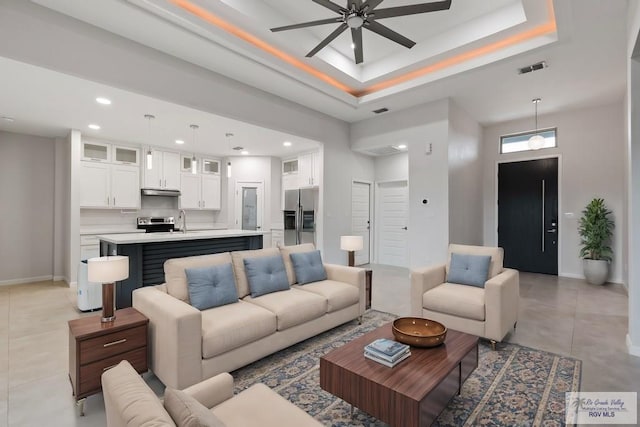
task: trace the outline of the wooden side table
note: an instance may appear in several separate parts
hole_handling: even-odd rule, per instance
[[[368,268],[365,272],[366,284],[366,309],[367,309],[371,308],[372,294],[372,270]]]
[[[113,322],[101,323],[101,315],[69,320],[69,376],[81,416],[84,415],[84,402],[86,397],[101,392],[101,376],[104,371],[116,365],[123,360],[129,361],[139,374],[148,371],[147,352],[147,330],[149,320],[134,308],[127,308],[116,311],[116,318]]]

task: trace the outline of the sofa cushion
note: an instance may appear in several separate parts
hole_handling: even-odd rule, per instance
[[[297,279],[295,275],[295,271],[289,254],[296,253],[300,253],[314,251],[316,247],[311,243],[307,243],[303,244],[280,247],[280,251],[282,255],[290,286],[296,283]]]
[[[231,252],[232,259],[239,299],[242,299],[250,293],[249,285],[245,271],[244,258],[254,258],[278,255],[280,254],[279,248],[267,248],[265,249],[242,251],[237,251]]]
[[[231,262],[231,254],[225,253],[197,256],[169,259],[164,264],[165,281],[167,286],[167,292],[168,294],[185,302],[189,303],[188,284],[185,269],[203,267],[215,265],[226,264]]]
[[[423,294],[423,307],[426,309],[459,317],[482,321],[485,320],[485,292],[483,288],[457,284],[448,283],[444,283],[428,291]]]
[[[256,305],[241,301],[230,304],[203,311],[201,315],[202,319],[202,358],[207,359],[250,343],[274,333],[276,329],[276,315],[270,311]]]
[[[267,387],[263,384],[255,384],[232,398],[223,402],[212,409],[212,412],[228,426],[249,426],[272,427],[292,426],[299,427],[319,427],[323,425],[315,420],[308,414]]]
[[[281,331],[320,317],[327,312],[327,302],[326,298],[310,292],[306,292],[298,289],[289,289],[289,290],[272,293],[255,298],[248,296],[243,300],[250,303],[255,304],[268,310],[275,314],[277,318],[277,330]]]
[[[190,395],[182,391],[167,387],[164,394],[164,406],[171,416],[178,427],[225,427],[225,424],[207,408]]]
[[[140,426],[176,426],[156,395],[135,370],[128,361],[124,360],[117,365],[102,374],[102,385],[105,404],[105,409],[107,420],[107,424],[116,426],[121,425],[133,427]]]
[[[232,303],[238,301],[238,296],[235,284],[234,275],[231,263],[227,264],[195,268],[185,268],[188,284],[189,297],[191,305],[201,310]]]
[[[245,271],[248,281],[252,297],[256,297],[270,293],[290,289],[281,255],[274,256],[254,258],[246,258],[243,260],[245,267]]]
[[[327,299],[328,304],[327,308],[327,312],[331,313],[355,304],[359,304],[359,289],[355,286],[344,283],[331,280],[322,281],[301,285],[295,285],[294,288],[299,290],[311,292],[322,296]]]
[[[446,281],[452,283],[474,286],[483,288],[487,279],[491,258],[489,255],[476,255],[452,253],[451,255],[450,266]]]
[[[488,278],[492,278],[503,271],[503,263],[504,253],[502,248],[498,247],[475,246],[471,245],[449,244],[448,257],[445,267],[446,273],[448,275],[450,266],[451,254],[454,253],[476,255],[487,255],[491,256],[491,260]]]
[[[305,284],[325,280],[328,278],[322,262],[321,255],[319,250],[309,252],[291,253],[290,256],[296,276],[297,282],[300,284]]]

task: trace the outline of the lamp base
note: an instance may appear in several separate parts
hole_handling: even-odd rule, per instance
[[[115,283],[102,283],[102,315],[101,322],[104,323],[112,322],[116,319],[115,312]]]
[[[352,267],[355,266],[355,251],[348,251],[348,266]]]

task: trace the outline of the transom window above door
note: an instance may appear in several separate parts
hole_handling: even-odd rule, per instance
[[[529,132],[500,136],[500,153],[503,154],[526,151],[534,151],[540,149],[557,147],[557,137],[556,139],[557,128],[553,128],[549,129],[543,129],[536,132]],[[536,135],[540,135],[543,139],[542,144],[531,144],[530,139]]]

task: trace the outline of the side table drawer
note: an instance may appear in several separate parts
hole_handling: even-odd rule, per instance
[[[146,346],[147,330],[146,325],[140,326],[105,335],[90,339],[84,340],[79,342],[80,350],[80,365],[84,365],[102,359],[108,358],[111,356],[123,353],[142,346]]]
[[[85,365],[80,367],[79,389],[76,394],[79,397],[88,393],[99,392],[101,389],[101,376],[104,371],[116,365],[123,360],[128,360],[138,373],[143,373],[147,371],[147,347],[145,346],[125,353],[116,355],[96,362]]]

